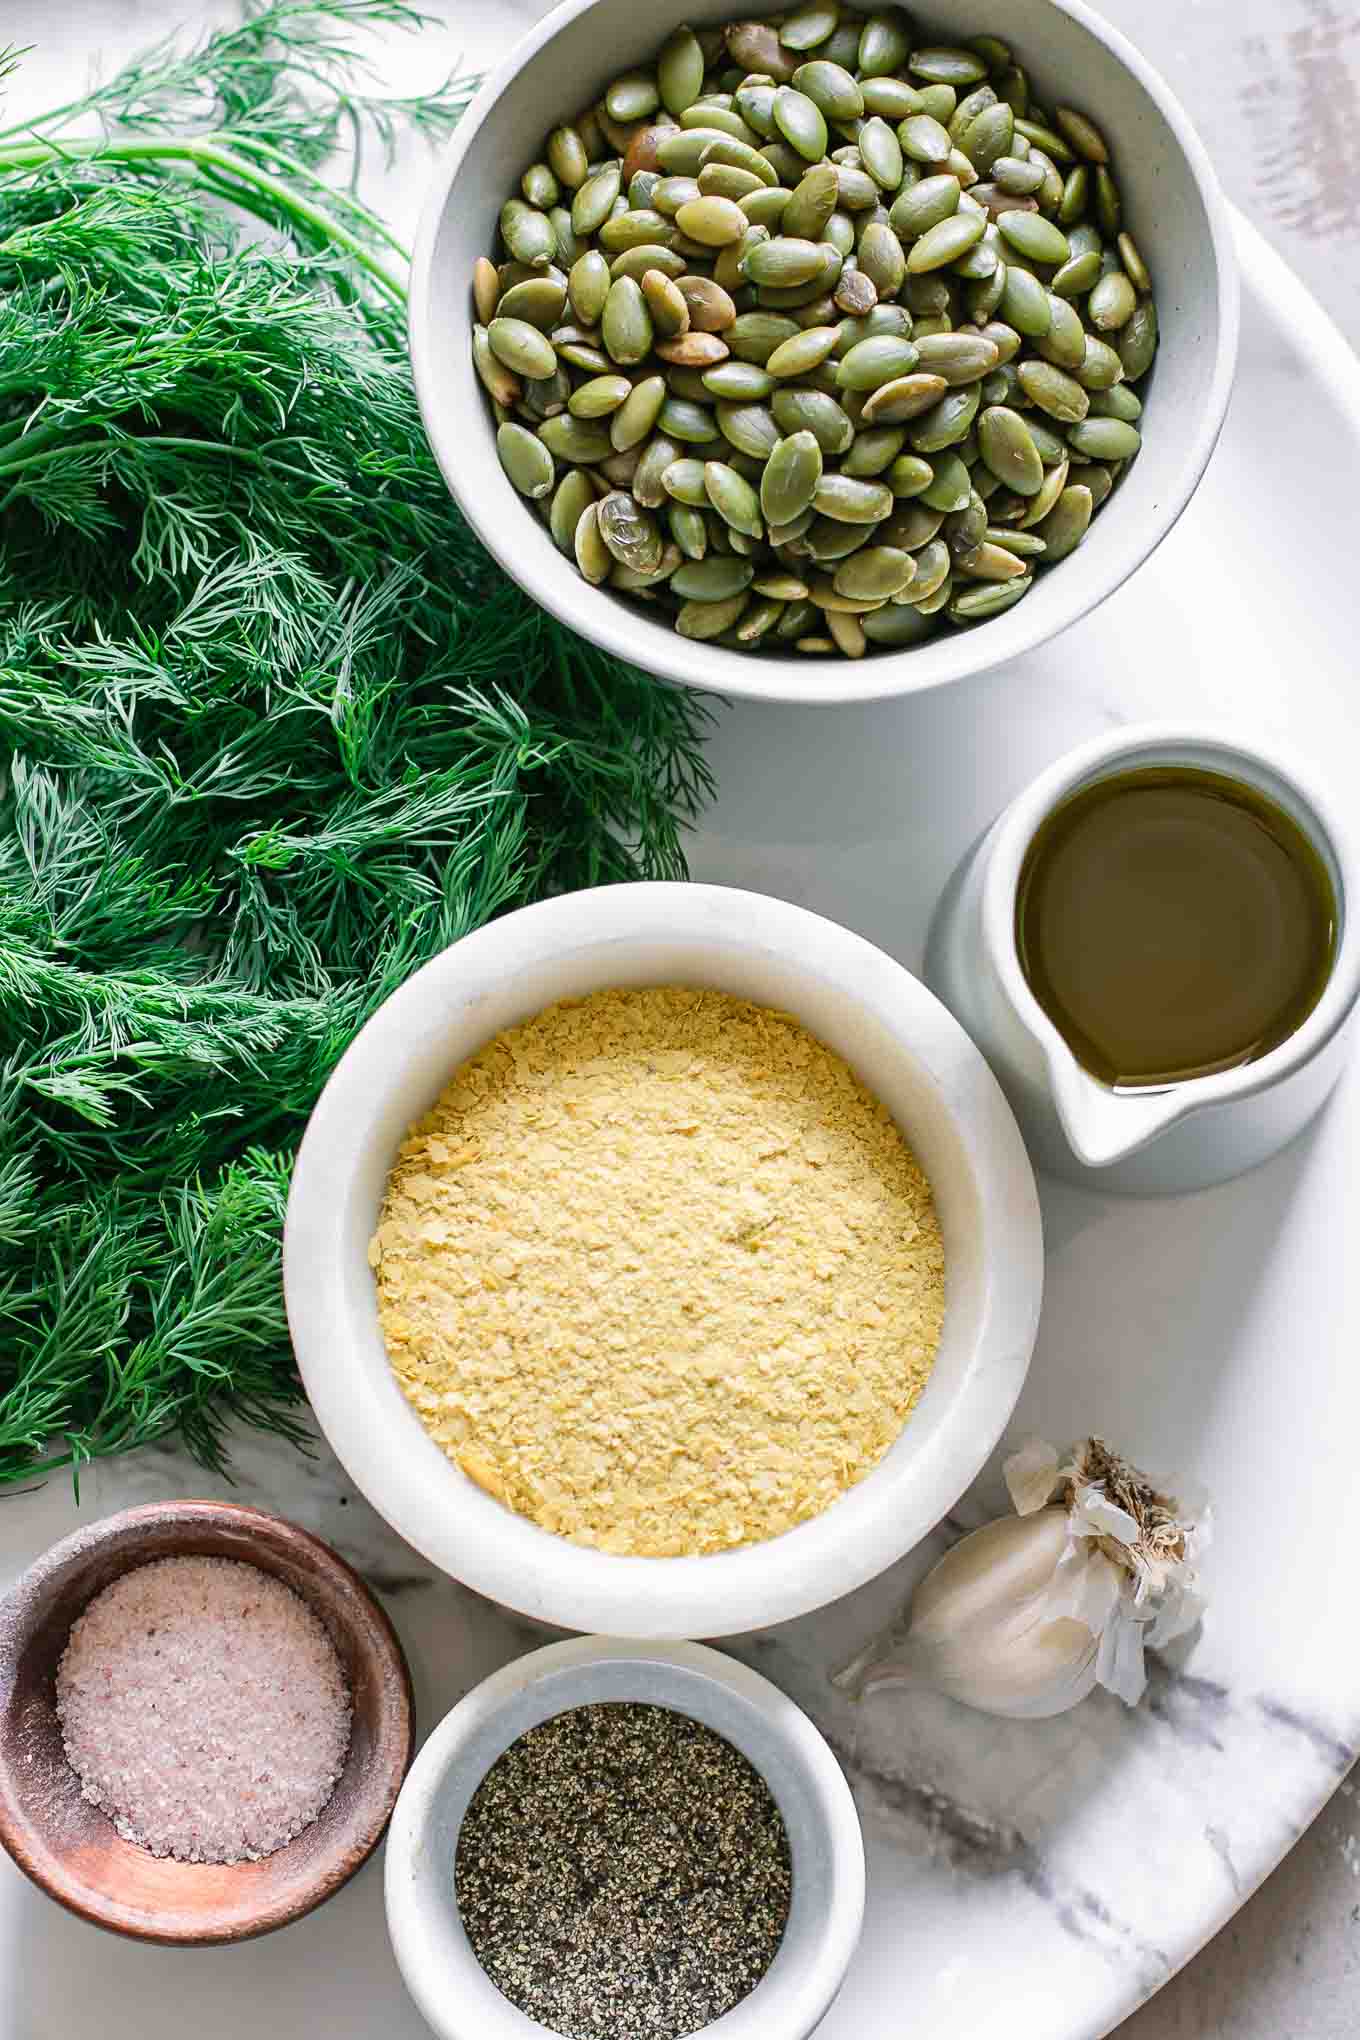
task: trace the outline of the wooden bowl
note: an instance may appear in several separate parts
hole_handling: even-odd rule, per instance
[[[173,1945],[206,1945],[246,1939],[284,1926],[326,1901],[363,1865],[385,1830],[412,1753],[414,1722],[410,1672],[392,1626],[359,1577],[325,1543],[278,1517],[253,1508],[204,1499],[150,1504],[125,1511],[64,1538],[32,1566],[0,1604],[0,1840],[22,1870],[49,1895],[87,1921],[130,1937]],[[119,1836],[110,1818],[85,1799],[65,1755],[55,1707],[55,1674],[73,1623],[93,1597],[120,1575],[151,1560],[186,1555],[225,1557],[250,1563],[294,1587],[324,1623],[345,1669],[354,1704],[351,1740],[342,1775],[318,1820],[264,1860],[229,1865],[194,1864],[158,1857]]]

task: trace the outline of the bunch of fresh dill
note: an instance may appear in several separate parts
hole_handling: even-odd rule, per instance
[[[293,1434],[297,1392],[281,1303],[279,1245],[292,1147],[326,1075],[364,1017],[417,965],[498,911],[560,888],[684,871],[679,829],[707,790],[697,708],[565,633],[499,574],[456,515],[425,444],[406,367],[400,251],[377,219],[318,174],[337,149],[414,121],[437,134],[461,109],[456,85],[407,106],[366,97],[353,29],[417,21],[400,0],[270,0],[189,51],[163,45],[86,98],[0,137],[0,1483],[177,1432],[204,1461],[220,1462],[230,1417]]]

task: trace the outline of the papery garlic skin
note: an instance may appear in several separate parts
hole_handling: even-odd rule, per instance
[[[1051,1446],[1035,1439],[1005,1462],[1005,1475],[1019,1514],[990,1523],[960,1540],[923,1579],[913,1597],[906,1626],[871,1644],[835,1681],[859,1693],[894,1684],[922,1684],[984,1712],[1015,1718],[1041,1718],[1067,1711],[1101,1683],[1133,1706],[1145,1687],[1144,1644],[1165,1642],[1193,1626],[1200,1610],[1192,1561],[1208,1540],[1208,1503],[1179,1504],[1094,1438],[1087,1440],[1063,1460]]]

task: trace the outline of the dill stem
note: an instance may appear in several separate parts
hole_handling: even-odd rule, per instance
[[[399,303],[405,303],[406,289],[400,278],[366,249],[362,241],[328,213],[297,195],[280,179],[209,137],[180,141],[158,139],[110,142],[102,138],[55,143],[36,142],[0,148],[0,170],[33,169],[72,159],[130,163],[181,160],[226,176],[247,190],[236,194],[248,204],[251,190],[269,200],[296,223],[340,248]]]

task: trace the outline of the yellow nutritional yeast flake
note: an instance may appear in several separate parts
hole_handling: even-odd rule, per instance
[[[397,1379],[432,1437],[482,1488],[547,1529],[603,1551],[657,1556],[705,1553],[774,1537],[825,1509],[873,1468],[895,1440],[931,1374],[945,1309],[944,1250],[929,1184],[884,1105],[792,1016],[714,991],[674,987],[608,990],[555,1005],[500,1035],[463,1066],[398,1151],[371,1251],[384,1341]]]

